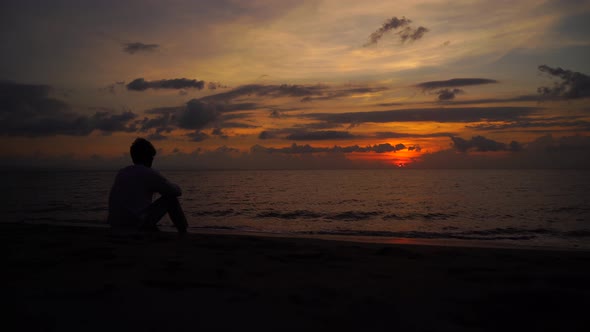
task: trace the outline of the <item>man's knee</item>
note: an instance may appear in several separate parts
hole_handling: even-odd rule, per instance
[[[168,196],[162,196],[161,199],[165,201],[168,205],[177,205],[179,204],[179,200],[178,200],[177,196],[172,196],[166,195]]]

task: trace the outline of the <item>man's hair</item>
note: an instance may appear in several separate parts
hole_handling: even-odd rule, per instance
[[[143,138],[137,138],[132,144],[130,148],[130,153],[134,164],[144,164],[150,162],[156,154],[156,150],[152,144],[147,140]]]

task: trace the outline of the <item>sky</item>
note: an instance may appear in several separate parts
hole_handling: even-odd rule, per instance
[[[158,151],[153,167],[165,169],[496,168],[590,168],[590,1],[497,0],[493,1],[254,0],[90,1],[24,1],[0,3],[0,42],[3,46],[0,56],[0,167],[83,168],[115,169],[130,163],[129,146],[139,136],[150,140]]]

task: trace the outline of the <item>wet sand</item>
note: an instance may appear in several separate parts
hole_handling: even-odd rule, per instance
[[[54,331],[129,331],[262,330],[285,331],[324,329],[379,331],[514,331],[544,330],[567,331],[586,329],[590,320],[586,312],[590,302],[590,252],[457,247],[347,242],[330,240],[219,234],[190,234],[183,239],[172,233],[147,234],[112,234],[109,229],[83,227],[15,224],[0,224],[3,264],[2,294],[7,305],[3,312],[6,326],[14,326],[19,330]]]

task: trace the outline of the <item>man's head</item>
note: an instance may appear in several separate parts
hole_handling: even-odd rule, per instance
[[[141,138],[137,138],[132,144],[130,148],[130,153],[134,164],[139,164],[143,165],[147,167],[151,167],[155,154],[156,156],[156,151],[154,147],[148,140]]]

